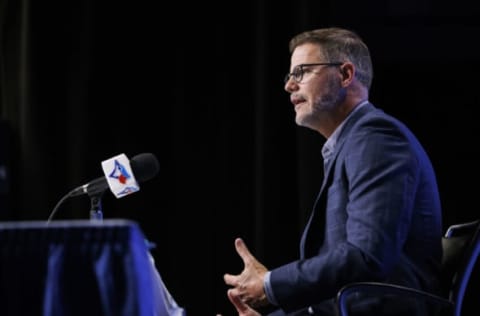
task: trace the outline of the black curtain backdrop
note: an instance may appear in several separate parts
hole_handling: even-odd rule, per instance
[[[141,191],[117,200],[109,191],[102,197],[105,218],[124,218],[137,221],[149,239],[158,246],[152,253],[164,282],[179,305],[185,307],[189,316],[222,314],[235,315],[227,297],[222,274],[240,272],[243,264],[234,249],[234,237],[243,237],[258,260],[272,268],[298,256],[299,239],[322,178],[322,162],[320,152],[324,139],[313,132],[295,125],[293,108],[283,87],[283,78],[289,67],[288,41],[294,34],[307,29],[328,26],[344,26],[356,30],[370,46],[374,62],[375,75],[370,99],[374,104],[404,121],[417,135],[430,155],[437,172],[442,198],[445,226],[478,217],[476,181],[479,175],[477,152],[479,126],[475,113],[480,102],[478,94],[480,11],[465,1],[292,1],[266,1],[142,3],[123,4],[111,1],[0,1],[0,119],[4,122],[0,156],[4,161],[0,219],[5,221],[46,220],[57,202],[70,190],[102,175],[100,162],[123,152],[130,158],[142,152],[153,152],[161,162],[158,177],[141,184]],[[90,203],[88,195],[69,199],[59,209],[56,219],[83,219],[89,217]]]

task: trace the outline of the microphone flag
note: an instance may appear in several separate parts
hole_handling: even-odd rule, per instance
[[[116,198],[120,198],[140,190],[139,184],[135,178],[131,168],[130,162],[126,155],[122,153],[116,156],[106,160],[102,161],[101,165],[111,191],[115,196]]]

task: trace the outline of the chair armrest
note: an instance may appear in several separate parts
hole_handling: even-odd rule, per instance
[[[399,285],[377,282],[355,282],[346,285],[339,290],[336,298],[338,316],[348,316],[347,303],[347,299],[350,294],[359,292],[367,294],[376,294],[381,295],[392,294],[407,298],[417,298],[443,308],[453,308],[455,303],[445,298],[423,291]]]

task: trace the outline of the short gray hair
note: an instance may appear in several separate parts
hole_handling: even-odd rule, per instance
[[[291,54],[297,46],[307,43],[317,44],[320,48],[324,56],[327,60],[324,62],[342,62],[349,61],[355,65],[356,71],[355,76],[359,82],[363,84],[369,91],[373,77],[373,68],[370,53],[368,48],[358,34],[350,30],[336,27],[331,27],[312,30],[303,32],[293,37],[289,43],[289,49]]]

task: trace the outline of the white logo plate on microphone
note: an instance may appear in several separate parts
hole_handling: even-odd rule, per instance
[[[122,153],[122,154],[116,156],[107,160],[101,162],[102,168],[109,185],[110,189],[115,196],[115,197],[120,198],[135,192],[139,191],[139,186],[132,172],[129,160],[126,155]]]

